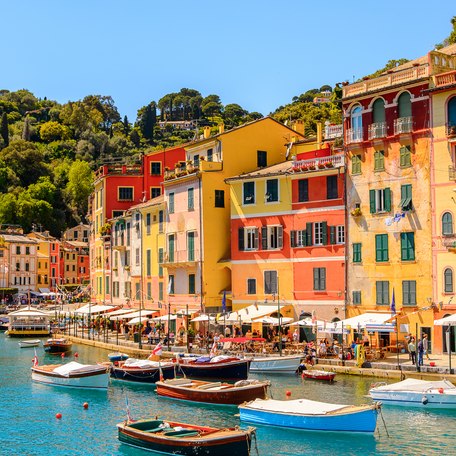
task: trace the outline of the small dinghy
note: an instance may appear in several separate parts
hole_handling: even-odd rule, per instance
[[[41,343],[42,342],[38,339],[35,339],[31,340],[23,340],[18,343],[20,347],[21,348],[36,347],[40,345]]]
[[[335,379],[336,373],[322,370],[306,370],[302,372],[302,378],[305,378],[314,380],[327,381],[331,382]]]

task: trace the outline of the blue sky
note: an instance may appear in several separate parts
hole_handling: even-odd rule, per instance
[[[1,7],[3,43],[0,77],[0,89],[17,90],[25,87],[39,97],[46,97],[62,102],[80,99],[89,94],[112,95],[121,115],[135,121],[137,109],[153,100],[186,87],[199,90],[203,95],[218,94],[224,104],[237,103],[249,111],[259,111],[265,115],[309,89],[361,77],[383,66],[389,59],[416,58],[425,54],[451,33],[450,19],[456,12],[454,0],[441,0],[435,4],[418,0],[366,0],[358,2],[289,0],[233,0],[221,3],[212,1],[104,0],[43,0],[5,1]]]

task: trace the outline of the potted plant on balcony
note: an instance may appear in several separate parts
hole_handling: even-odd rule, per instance
[[[301,165],[301,170],[304,171],[304,172],[309,170],[309,166],[307,165],[303,165],[302,167]]]
[[[328,161],[330,162],[326,162],[325,165],[326,168],[330,168],[334,167],[334,165],[332,161]]]
[[[111,235],[111,224],[109,223],[105,223],[105,224],[101,226],[99,230],[99,235],[100,233],[101,237],[107,237]]]
[[[311,170],[315,170],[316,168],[314,164],[312,164],[308,166],[308,169]]]
[[[319,164],[318,162],[318,168],[320,169],[324,169],[325,168],[325,164],[320,162]]]
[[[351,215],[354,217],[358,217],[362,215],[362,212],[360,207],[356,207],[351,211]]]

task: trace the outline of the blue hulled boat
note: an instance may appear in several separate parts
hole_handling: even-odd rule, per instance
[[[179,359],[179,367],[181,371],[186,377],[195,378],[204,378],[231,380],[240,380],[247,379],[251,360],[249,359],[241,359],[224,355],[211,358],[210,357],[192,358],[183,358]]]
[[[376,426],[378,413],[380,409],[380,403],[359,406],[351,405],[333,404],[302,399],[288,401],[255,399],[255,401],[239,406],[241,420],[252,423],[287,428],[318,431],[374,433]]]

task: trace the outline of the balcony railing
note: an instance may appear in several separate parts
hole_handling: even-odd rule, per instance
[[[386,122],[376,122],[368,126],[368,138],[369,140],[381,138],[385,138],[387,134],[387,129]]]
[[[346,140],[348,144],[363,142],[363,129],[361,128],[354,128],[352,129],[348,129],[347,131],[347,135]]]
[[[412,132],[413,128],[413,117],[403,117],[394,120],[394,134],[397,135]]]
[[[303,172],[342,167],[345,165],[345,159],[344,155],[333,155],[333,156],[303,160],[297,160],[293,161],[292,165],[295,172]]]
[[[325,134],[324,136],[326,140],[331,139],[343,138],[343,125],[341,124],[339,125],[326,125],[325,128]]]
[[[444,247],[448,248],[452,248],[456,247],[456,234],[454,233],[450,234],[447,234],[442,236],[442,243]]]
[[[454,142],[452,141],[456,141],[456,123],[450,123],[446,125],[446,135],[449,141]]]
[[[199,250],[195,249],[191,250],[178,250],[173,252],[169,252],[165,253],[162,264],[184,264],[196,262],[200,260]]]

